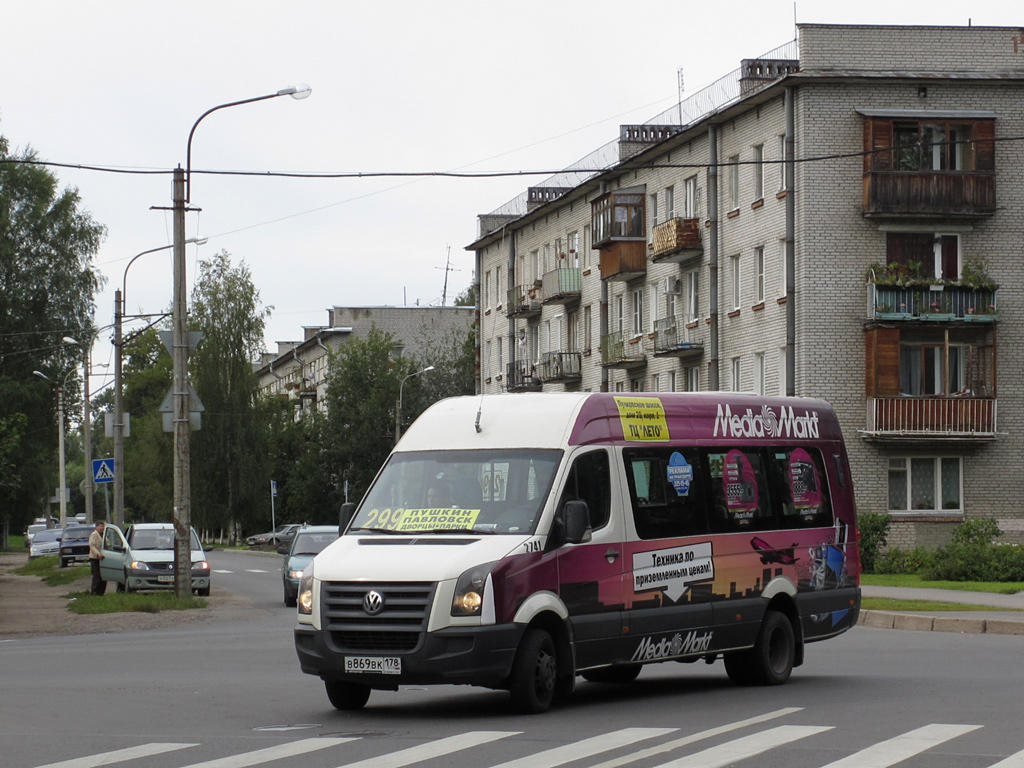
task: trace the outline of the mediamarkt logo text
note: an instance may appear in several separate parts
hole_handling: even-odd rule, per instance
[[[762,406],[760,414],[755,415],[752,409],[748,408],[743,415],[733,414],[730,406],[718,404],[713,436],[734,437],[790,437],[810,439],[819,437],[817,412],[805,412],[802,416],[796,415],[791,407],[781,406],[781,414],[778,418],[768,405]]]
[[[632,657],[631,661],[641,661],[675,657],[683,654],[704,653],[708,651],[713,635],[713,631],[708,631],[702,636],[691,630],[685,638],[679,633],[674,634],[671,638],[664,637],[660,641],[656,641],[651,637],[644,638]]]

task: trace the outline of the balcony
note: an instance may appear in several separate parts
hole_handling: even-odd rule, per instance
[[[701,241],[700,220],[695,218],[684,219],[680,218],[674,218],[654,226],[653,231],[653,241],[650,247],[652,260],[656,263],[673,262],[677,263],[701,255],[703,251]]]
[[[625,332],[619,331],[601,337],[601,345],[602,365],[611,368],[632,368],[646,366],[647,360],[644,351],[642,335],[634,336]]]
[[[536,298],[536,289],[534,283],[527,285],[522,285],[511,288],[507,291],[507,317],[531,317],[541,314],[541,304]]]
[[[581,297],[581,284],[582,280],[580,268],[559,268],[546,273],[542,279],[542,287],[541,292],[543,304],[566,304],[579,302]]]
[[[948,284],[899,286],[867,283],[867,318],[882,322],[897,321],[920,321],[931,322],[954,321],[981,323],[993,323],[998,321],[997,287],[980,288]]]
[[[961,397],[904,397],[876,397],[867,399],[867,427],[862,434],[869,438],[892,440],[948,439],[953,440],[994,440],[997,435],[997,402],[995,398]]]
[[[536,366],[530,361],[518,360],[513,363],[508,363],[506,367],[506,377],[505,384],[507,392],[541,391],[541,380],[536,375]]]
[[[581,363],[581,353],[573,351],[556,351],[543,354],[541,362],[537,369],[537,377],[544,383],[572,382],[581,380],[582,376]]]
[[[644,241],[615,241],[601,250],[600,259],[600,267],[601,279],[621,282],[630,281],[645,276],[647,272],[647,264],[646,245]]]
[[[704,350],[704,341],[698,321],[686,323],[682,317],[669,316],[655,320],[653,339],[653,352],[655,356],[673,356],[681,358],[693,358],[700,357]]]
[[[990,171],[884,171],[872,170],[864,175],[863,214],[869,217],[884,217],[891,216],[924,218],[937,217],[984,218],[992,216],[996,211],[995,188],[995,173]]]

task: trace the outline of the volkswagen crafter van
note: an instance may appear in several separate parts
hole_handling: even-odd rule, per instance
[[[359,504],[342,507],[342,536],[314,559],[300,580],[295,644],[303,672],[321,677],[336,709],[362,708],[373,690],[396,690],[400,685],[467,684],[509,690],[516,710],[537,713],[573,689],[576,679],[629,683],[648,663],[722,660],[730,680],[740,684],[781,685],[802,662],[807,644],[836,636],[856,624],[860,602],[854,495],[846,453],[835,414],[824,400],[718,393],[516,394],[446,399],[432,406],[412,424]]]

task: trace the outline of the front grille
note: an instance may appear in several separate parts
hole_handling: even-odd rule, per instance
[[[328,635],[333,646],[340,651],[379,652],[408,652],[415,649],[426,629],[435,585],[431,583],[393,583],[327,582],[322,585],[321,598],[323,628]],[[383,607],[380,613],[372,616],[363,609],[363,599],[369,591],[379,592],[383,597]]]

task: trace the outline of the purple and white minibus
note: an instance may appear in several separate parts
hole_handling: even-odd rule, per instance
[[[856,624],[860,602],[856,515],[851,475],[840,428],[831,406],[822,400],[718,393],[535,393],[453,398],[434,404],[411,425],[359,504],[342,507],[342,536],[314,559],[301,578],[294,641],[303,672],[321,677],[332,705],[340,709],[362,708],[373,690],[397,690],[400,685],[465,684],[508,690],[517,711],[542,712],[578,680],[629,683],[651,662],[721,661],[735,684],[781,685],[803,661],[806,645],[838,635]]]

